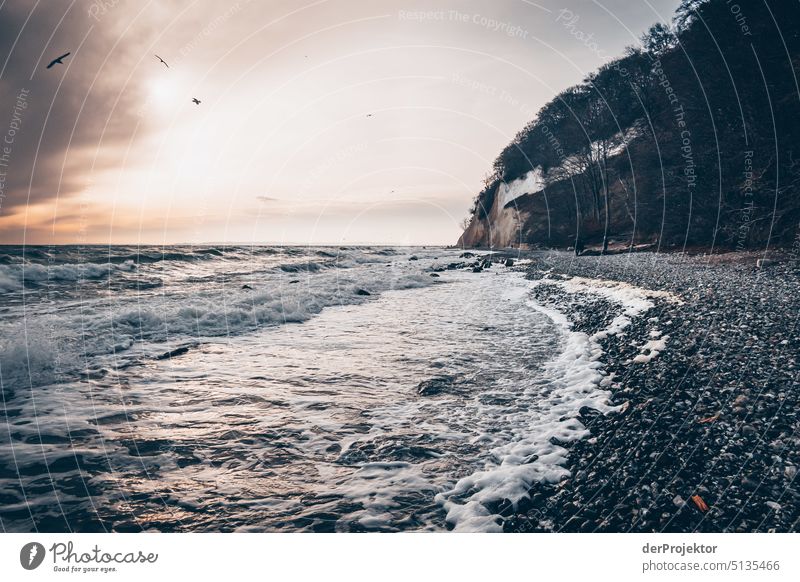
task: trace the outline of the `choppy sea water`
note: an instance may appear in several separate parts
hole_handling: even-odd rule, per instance
[[[499,506],[521,499],[536,480],[556,481],[566,474],[563,443],[587,435],[576,417],[582,405],[607,410],[596,346],[584,335],[571,332],[565,319],[532,303],[529,282],[518,272],[497,264],[482,273],[439,268],[459,260],[455,250],[417,248],[155,247],[4,247],[0,249],[0,521],[3,531],[303,531],[502,530]]]

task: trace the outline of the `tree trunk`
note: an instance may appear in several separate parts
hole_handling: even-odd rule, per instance
[[[608,240],[610,221],[609,196],[608,175],[608,168],[607,163],[608,159],[607,152],[607,147],[604,143],[603,148],[602,185],[604,193],[604,206],[605,220],[603,241],[601,254],[605,254],[608,250]]]
[[[609,209],[608,190],[606,186],[605,193],[605,224],[603,240],[602,249],[602,254],[605,254],[608,250],[609,219]]]

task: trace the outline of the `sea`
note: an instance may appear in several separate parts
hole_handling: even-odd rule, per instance
[[[0,248],[0,526],[6,532],[252,531],[257,532],[503,531],[509,512],[537,482],[557,482],[568,475],[566,443],[589,435],[577,416],[583,406],[609,410],[597,345],[586,335],[573,331],[564,315],[536,303],[522,269],[497,262],[476,273],[460,249],[420,247],[183,246],[6,246]]]

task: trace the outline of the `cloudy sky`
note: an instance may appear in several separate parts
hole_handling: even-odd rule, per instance
[[[0,243],[192,243],[211,242],[453,244],[460,235],[460,225],[495,156],[555,93],[574,83],[634,42],[652,22],[669,20],[679,0],[377,0],[242,0],[230,3],[207,0],[0,0]],[[63,64],[46,70],[49,60],[70,51]]]

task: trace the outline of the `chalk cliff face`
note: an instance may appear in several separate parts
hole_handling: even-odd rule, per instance
[[[597,218],[591,205],[575,193],[573,184],[569,179],[542,189],[538,175],[530,172],[522,178],[506,184],[501,183],[489,198],[492,202],[488,208],[478,208],[474,214],[469,226],[461,236],[457,244],[463,247],[502,248],[573,247],[577,240],[589,241],[602,239],[604,224],[601,216]],[[640,237],[634,237],[634,218],[631,212],[628,194],[623,187],[616,185],[610,189],[609,200],[611,223],[616,227],[613,239],[631,241]]]
[[[683,0],[673,23],[653,26],[639,44],[551,99],[514,137],[492,163],[483,188],[477,194],[471,223],[459,241],[464,246],[595,247],[615,243],[654,243],[661,247],[709,246],[736,249],[794,246],[800,235],[800,155],[800,109],[795,71],[800,60],[800,3],[736,0],[747,14],[747,35],[731,17],[731,0]],[[536,184],[531,169],[545,175],[545,187]],[[783,35],[775,23],[787,26]]]
[[[461,236],[458,242],[458,246],[471,247],[506,248],[523,246],[522,227],[528,222],[529,212],[519,206],[518,201],[527,197],[541,188],[541,181],[538,172],[531,171],[521,178],[507,184],[503,183],[499,184],[493,197],[491,207],[482,212],[476,212],[469,226]]]
[[[525,221],[526,215],[521,215],[514,206],[506,207],[500,203],[500,197],[495,197],[494,203],[487,216],[481,218],[474,216],[469,226],[461,236],[458,242],[459,246],[468,247],[505,248],[518,247],[521,239],[521,228]]]
[[[469,226],[461,236],[458,242],[458,246],[468,247],[505,248],[518,247],[520,242],[521,226],[525,219],[513,207],[509,208],[501,207],[497,198],[487,218],[474,217]]]

